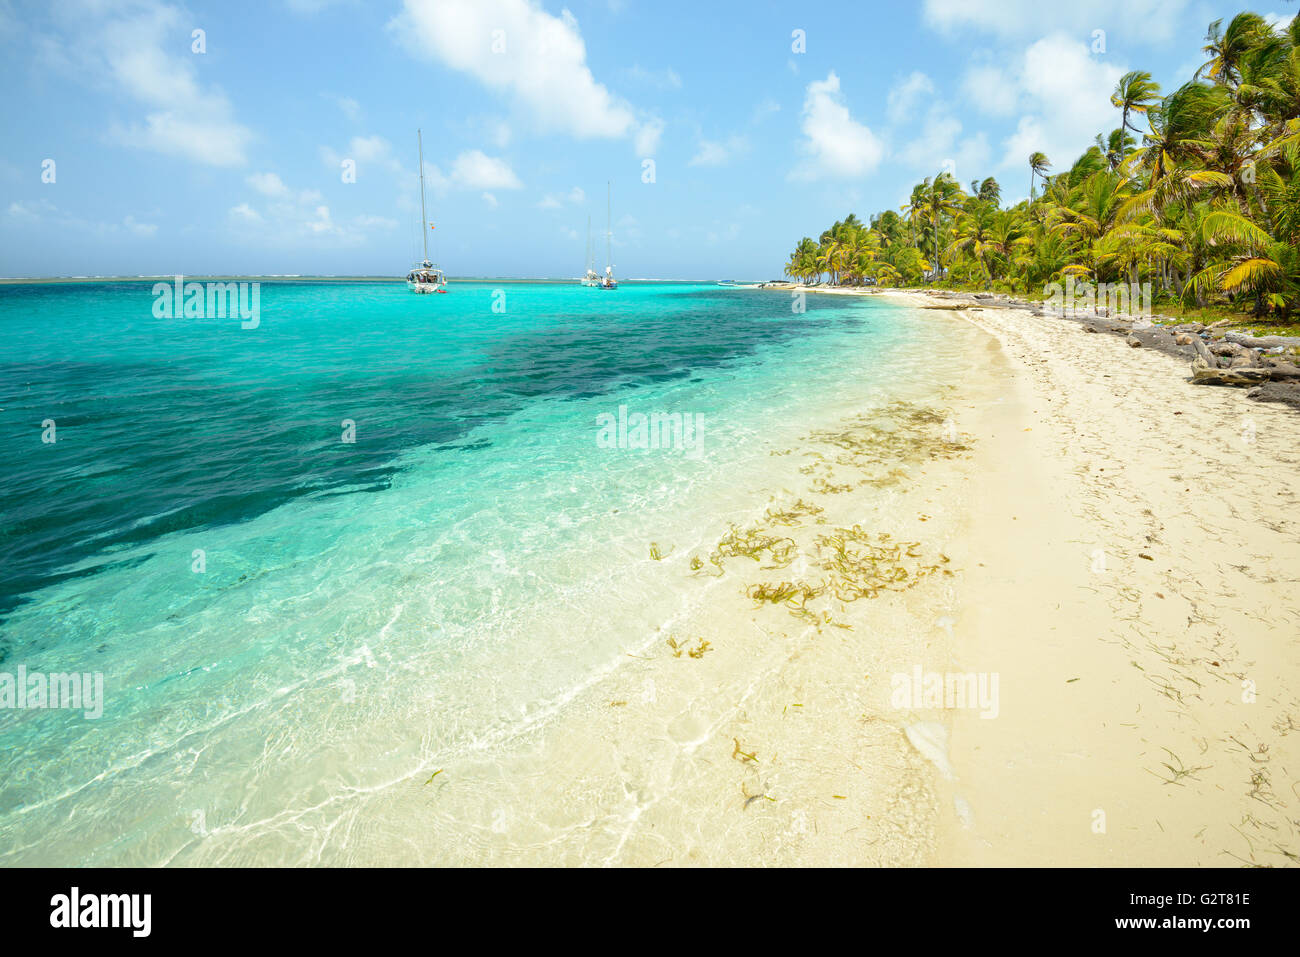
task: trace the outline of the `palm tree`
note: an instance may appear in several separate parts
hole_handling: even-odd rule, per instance
[[[1274,68],[1258,78],[1249,91],[1256,110],[1266,121],[1266,135],[1270,138],[1282,137],[1300,114],[1300,45],[1292,45],[1291,49],[1275,61]]]
[[[1161,295],[1204,306],[1217,301],[1292,320],[1300,313],[1300,19],[1278,30],[1253,13],[1210,25],[1205,50],[1208,59],[1193,79],[1163,97],[1148,73],[1136,69],[1119,79],[1110,102],[1122,113],[1119,128],[1098,133],[1094,144],[1056,173],[1042,152],[1030,155],[1030,200],[1003,209],[996,179],[971,180],[968,194],[946,173],[917,183],[901,210],[871,215],[869,227],[851,215],[824,232],[819,241],[803,238],[785,266],[788,274],[811,277],[828,272],[833,281],[853,283],[868,275],[887,285],[917,284],[928,274],[946,276],[949,282],[1015,290],[1082,274],[1097,280],[1151,281]]]
[[[946,214],[957,215],[961,210],[960,200],[962,196],[961,188],[951,174],[943,172],[935,176],[932,181],[928,179],[924,182],[927,187],[925,194],[924,207],[933,231],[934,251],[934,269],[937,274],[942,271],[942,263],[940,246],[942,217]]]
[[[1207,134],[1200,138],[1185,140],[1183,145],[1189,157],[1205,169],[1220,173],[1227,178],[1221,190],[1222,194],[1235,200],[1242,211],[1246,211],[1246,198],[1247,186],[1256,177],[1258,133],[1250,115],[1237,110],[1229,110],[1218,120]]]
[[[1211,291],[1248,294],[1254,298],[1256,315],[1263,314],[1266,306],[1273,306],[1286,319],[1300,304],[1300,173],[1293,172],[1286,180],[1270,167],[1261,172],[1259,185],[1268,202],[1263,226],[1233,209],[1222,208],[1206,215],[1202,223],[1202,239],[1217,251],[1214,259],[1189,281],[1184,294]],[[1300,160],[1295,149],[1289,159]]]
[[[1098,150],[1104,157],[1109,170],[1116,170],[1127,156],[1130,148],[1136,145],[1136,140],[1122,127],[1112,131],[1105,139],[1100,133],[1096,135],[1095,142]]]
[[[992,232],[995,221],[995,207],[973,198],[967,205],[966,212],[955,227],[955,237],[949,248],[949,252],[967,252],[978,266],[986,288],[991,284],[992,278],[988,260],[995,250],[992,239]]]
[[[1258,42],[1261,37],[1272,37],[1273,30],[1262,17],[1253,13],[1240,13],[1231,20],[1226,30],[1221,29],[1222,19],[1213,21],[1208,29],[1203,50],[1210,58],[1194,73],[1194,79],[1198,79],[1204,74],[1218,84],[1235,88],[1239,81],[1241,64],[1250,48]]]
[[[1129,118],[1130,113],[1145,113],[1159,99],[1160,87],[1152,79],[1150,73],[1142,71],[1130,71],[1121,77],[1111,97],[1111,104],[1122,111],[1121,131],[1131,129],[1137,134],[1137,128],[1130,125]]]
[[[1128,177],[1106,171],[1100,171],[1090,176],[1059,203],[1053,203],[1049,215],[1050,229],[1071,242],[1074,264],[1079,272],[1094,272],[1098,253],[1098,244],[1117,223],[1128,198]]]
[[[1223,87],[1210,87],[1193,82],[1181,87],[1147,112],[1152,131],[1144,137],[1145,146],[1137,151],[1141,165],[1153,181],[1157,181],[1188,158],[1185,142],[1201,137],[1211,129],[1217,116],[1221,115],[1230,106],[1230,98]]]
[[[1032,202],[1034,198],[1034,194],[1035,176],[1041,176],[1045,178],[1046,172],[1051,166],[1050,162],[1045,154],[1038,152],[1033,152],[1030,156],[1028,161],[1031,171],[1031,182],[1030,201]]]
[[[912,245],[916,247],[915,222],[923,217],[925,210],[925,196],[926,188],[925,184],[919,184],[913,188],[908,203],[899,208],[904,214],[909,223],[909,236]]]
[[[981,182],[973,191],[981,201],[992,203],[995,207],[1000,203],[1001,193],[1000,186],[994,177],[988,177]]]

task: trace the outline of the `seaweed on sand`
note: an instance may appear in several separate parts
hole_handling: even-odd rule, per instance
[[[655,561],[660,561],[675,549],[671,545],[667,552],[662,551],[660,545],[656,542],[651,542],[649,549],[650,558]]]
[[[759,762],[755,752],[747,752],[742,749],[738,738],[733,738],[734,747],[732,757],[740,759],[742,763],[753,762]]]
[[[704,639],[700,638],[696,647],[687,652],[690,657],[696,659],[702,658],[707,651],[711,650],[711,643]]]
[[[822,477],[819,477],[813,481],[812,491],[819,494],[841,494],[852,490],[853,484],[834,485],[828,482]]]
[[[815,431],[808,438],[827,443],[843,451],[835,460],[836,464],[866,469],[875,466],[896,466],[901,463],[913,463],[942,458],[954,458],[971,450],[971,446],[951,426],[951,415],[936,410],[918,407],[902,401],[892,403],[873,416],[860,416],[849,420],[842,428]],[[934,429],[935,425],[950,426],[941,430]]]
[[[802,581],[798,582],[783,582],[753,584],[746,590],[745,594],[759,604],[765,603],[784,604],[794,608],[804,608],[809,600],[815,599],[824,593],[825,585],[814,586]]]
[[[814,504],[805,502],[801,497],[794,504],[787,507],[774,508],[768,508],[765,514],[766,521],[772,525],[779,525],[792,527],[800,525],[802,518],[821,514],[825,510]]]
[[[784,568],[793,561],[797,553],[797,546],[792,539],[764,534],[765,530],[760,526],[744,529],[730,524],[728,532],[709,556],[709,562],[722,570],[724,559],[732,557],[746,557],[762,563],[764,551],[768,554],[770,564],[765,568]]]
[[[690,639],[679,641],[675,636],[671,636],[665,640],[672,650],[673,657],[680,658],[684,651],[690,658],[701,659],[712,647],[710,642],[702,638],[696,638],[697,645],[693,648],[688,647]]]
[[[819,536],[816,543],[819,554],[826,555],[819,567],[831,573],[824,584],[840,601],[849,602],[865,597],[874,598],[883,591],[903,591],[914,587],[927,577],[938,573],[952,575],[944,566],[950,563],[947,556],[940,554],[938,562],[928,562],[922,559],[920,542],[894,542],[888,532],[873,536],[856,525],[851,528],[836,528],[832,534]]]

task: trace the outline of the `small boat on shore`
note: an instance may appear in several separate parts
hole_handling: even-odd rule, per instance
[[[426,221],[425,194],[423,170],[422,143],[422,132],[417,130],[419,150],[419,173],[421,196],[421,222],[420,226],[423,244],[423,260],[411,268],[406,278],[408,289],[418,294],[446,293],[446,276],[439,267],[430,261],[427,246],[428,232],[425,227],[430,231],[434,228],[433,224]]]

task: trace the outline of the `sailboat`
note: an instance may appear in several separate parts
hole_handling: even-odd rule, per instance
[[[589,215],[588,219],[587,242],[586,265],[586,272],[580,284],[586,287],[593,287],[599,285],[601,281],[599,274],[594,271],[594,257],[593,248],[591,240],[591,218]]]
[[[607,219],[606,242],[606,258],[605,275],[600,281],[600,288],[606,290],[617,290],[618,284],[613,274],[611,259],[612,231],[611,204],[611,191],[610,182],[607,180]]]
[[[422,145],[422,132],[417,130],[419,149],[419,172],[421,196],[421,230],[423,242],[423,261],[412,267],[406,278],[408,289],[418,294],[445,293],[446,279],[441,269],[430,261],[427,248],[428,232],[433,229],[433,224],[427,221],[426,216]]]

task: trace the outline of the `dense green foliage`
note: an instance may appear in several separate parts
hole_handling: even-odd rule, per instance
[[[1227,24],[1211,23],[1203,50],[1208,59],[1191,80],[1165,97],[1147,72],[1132,71],[1121,78],[1112,97],[1121,124],[1054,176],[1048,158],[1039,152],[1028,157],[1031,198],[1011,207],[1000,206],[1000,187],[993,178],[971,182],[969,193],[948,172],[924,179],[899,211],[885,210],[864,224],[851,214],[815,239],[801,239],[784,270],[801,281],[898,286],[934,282],[1026,293],[1068,276],[1099,282],[1151,282],[1157,301],[1179,300],[1186,305],[1227,304],[1287,321],[1300,309],[1300,17],[1278,30],[1254,13],[1240,13]]]

